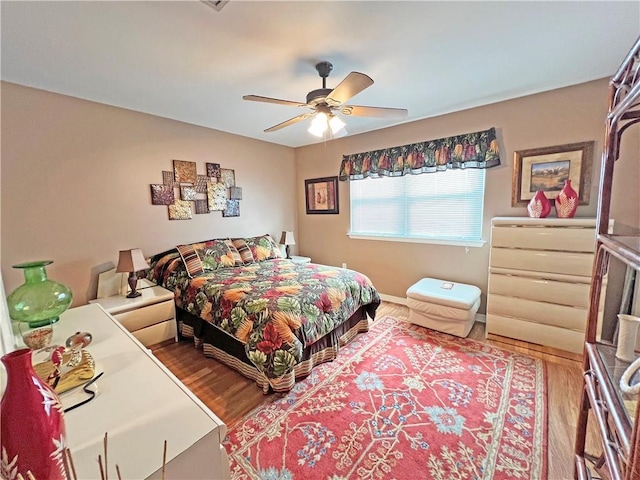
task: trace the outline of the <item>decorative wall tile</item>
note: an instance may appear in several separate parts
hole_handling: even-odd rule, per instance
[[[239,202],[242,198],[242,187],[235,187],[235,170],[222,168],[219,163],[206,163],[206,175],[198,175],[196,162],[179,160],[173,160],[173,171],[162,171],[163,184],[151,184],[152,205],[168,205],[169,215],[170,220],[182,220],[191,219],[194,211],[198,214],[205,214],[214,211],[223,211],[223,217],[236,217],[240,215]]]
[[[234,186],[235,186],[235,171],[232,169],[221,169],[220,172],[221,172],[220,179],[220,183],[224,184],[227,188]]]
[[[173,162],[175,177],[176,182],[181,183],[190,183],[195,184],[197,180],[197,175],[196,162],[177,160],[173,160]]]
[[[199,175],[198,173],[195,188],[196,192],[201,193],[205,193],[206,195],[207,189],[207,183],[209,183],[212,179],[209,177],[205,175]],[[216,180],[214,178],[214,184]]]
[[[195,213],[198,214],[206,214],[210,213],[209,207],[208,204],[208,200],[204,199],[206,200],[195,200]]]
[[[163,179],[163,184],[173,186],[177,185],[177,183],[175,180],[175,173],[171,171],[162,171]]]
[[[151,184],[151,189],[152,205],[172,205],[175,199],[174,196],[174,187],[169,185],[159,184]]]
[[[221,171],[220,164],[216,163],[206,163],[206,176],[218,179],[220,176]]]
[[[185,201],[195,201],[197,197],[197,193],[195,187],[189,186],[182,186],[180,187],[181,195],[181,199]]]
[[[240,215],[239,201],[237,200],[227,200],[226,203],[226,207],[222,214],[223,217],[239,217]]]
[[[238,187],[232,186],[233,187],[229,187],[229,198],[233,200],[241,200],[242,198],[242,187]]]
[[[191,219],[192,217],[191,202],[180,200],[176,200],[174,204],[168,207],[170,220],[184,220]]]
[[[207,186],[208,203],[210,211],[223,210],[226,208],[227,194],[227,189],[224,184],[220,183],[209,183]]]

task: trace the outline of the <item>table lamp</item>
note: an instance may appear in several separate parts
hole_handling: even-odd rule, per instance
[[[288,259],[290,259],[290,245],[295,245],[295,241],[293,232],[291,231],[283,231],[281,237],[280,244],[281,244],[285,245],[286,257]]]
[[[119,257],[118,264],[116,268],[116,272],[129,272],[128,283],[131,290],[127,297],[128,298],[134,298],[139,296],[142,294],[136,290],[138,278],[136,272],[142,270],[150,268],[145,259],[141,249],[123,250],[119,252]]]

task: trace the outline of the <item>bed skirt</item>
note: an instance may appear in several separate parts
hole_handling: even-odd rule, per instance
[[[303,361],[296,365],[293,371],[276,379],[269,379],[253,365],[247,357],[243,343],[215,326],[179,308],[175,308],[179,331],[182,338],[192,338],[197,348],[201,348],[206,356],[214,358],[247,377],[255,381],[265,394],[272,390],[276,392],[287,392],[294,386],[295,381],[307,376],[316,365],[335,359],[341,346],[347,345],[358,333],[369,331],[369,320],[367,314],[368,305],[360,308],[348,319],[334,330],[303,350]]]

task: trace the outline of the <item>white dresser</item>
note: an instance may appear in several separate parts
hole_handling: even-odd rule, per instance
[[[487,302],[486,329],[487,337],[494,335],[520,340],[578,354],[583,353],[595,243],[595,219],[587,218],[560,219],[556,218],[539,219],[524,217],[497,217],[492,219],[491,250]],[[604,302],[602,298],[601,305],[601,316]]]
[[[229,467],[226,452],[221,443],[226,434],[226,426],[130,333],[98,304],[90,304],[66,311],[54,328],[54,342],[63,344],[68,336],[78,331],[89,331],[93,336],[93,341],[87,348],[96,361],[96,373],[105,372],[97,382],[97,396],[88,403],[65,414],[68,441],[79,479],[100,478],[96,457],[103,452],[103,436],[108,431],[108,456],[110,468],[109,478],[116,478],[115,464],[119,465],[123,478],[132,479],[161,478],[163,442],[167,441],[166,479],[229,479]],[[65,408],[83,398],[82,392],[68,393],[60,396]]]

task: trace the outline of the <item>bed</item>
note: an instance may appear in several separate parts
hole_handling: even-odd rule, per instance
[[[149,261],[148,279],[174,292],[180,336],[192,338],[207,356],[213,357],[256,381],[266,394],[270,390],[284,393],[292,388],[296,380],[309,374],[315,365],[335,359],[340,348],[358,333],[368,330],[369,318],[374,319],[380,300],[379,294],[367,276],[355,271],[313,263],[299,264],[283,258],[277,245],[269,235],[237,239],[216,239],[178,247],[154,256]]]

